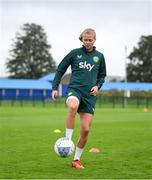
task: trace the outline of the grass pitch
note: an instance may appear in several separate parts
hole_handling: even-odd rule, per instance
[[[56,155],[54,151],[54,142],[60,137],[64,136],[66,111],[66,108],[30,107],[12,107],[0,107],[0,178],[3,179],[140,179],[152,179],[152,111],[146,112],[141,109],[97,109],[89,136],[89,139],[81,159],[86,169],[74,169],[70,166],[73,156],[66,158],[61,158]],[[73,140],[76,143],[79,133],[79,119],[77,115],[76,126],[74,133]],[[89,148],[98,147],[102,151],[99,153],[90,153]],[[58,134],[53,133],[54,129],[60,129],[62,132]]]

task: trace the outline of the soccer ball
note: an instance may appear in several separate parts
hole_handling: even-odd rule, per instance
[[[74,151],[74,149],[75,147],[73,142],[67,138],[65,137],[61,137],[63,138],[59,138],[56,142],[54,146],[54,149],[57,154],[62,157],[67,157],[71,155]]]

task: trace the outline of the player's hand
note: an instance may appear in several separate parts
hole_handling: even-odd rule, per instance
[[[52,100],[55,101],[56,101],[56,97],[58,96],[58,91],[57,90],[53,90],[52,93]]]
[[[96,96],[98,91],[98,86],[93,86],[95,87],[92,87],[90,91],[91,91],[90,94],[91,95]]]

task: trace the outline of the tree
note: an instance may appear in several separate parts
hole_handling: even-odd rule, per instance
[[[127,65],[127,80],[131,82],[152,82],[152,35],[148,35],[150,36],[141,36],[140,40],[138,44],[138,47],[134,47],[133,52],[132,51],[128,57],[130,60],[130,61]]]
[[[50,72],[54,72],[56,69],[56,64],[51,55],[49,51],[51,47],[48,43],[46,33],[45,33],[43,28],[39,25],[33,24],[34,23],[30,24],[26,24],[25,23],[21,29],[23,34],[18,33],[16,34],[16,38],[13,43],[13,48],[10,52],[10,58],[7,59],[6,67],[7,67],[9,73],[11,78],[25,78],[29,79],[31,78],[33,79],[41,77],[46,74]]]

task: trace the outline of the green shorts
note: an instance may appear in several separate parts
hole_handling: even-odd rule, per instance
[[[82,112],[87,113],[94,114],[95,110],[96,98],[95,96],[90,96],[92,95],[82,93],[82,92],[77,89],[71,88],[69,88],[67,94],[67,101],[70,98],[74,98],[78,101],[79,101],[78,113]]]

